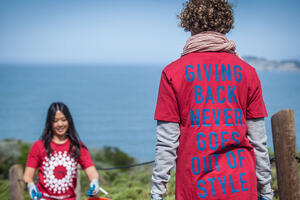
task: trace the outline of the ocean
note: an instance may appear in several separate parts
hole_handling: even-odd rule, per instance
[[[100,148],[104,146],[115,146],[141,161],[153,160],[155,155],[155,128],[157,122],[153,119],[161,72],[164,66],[155,66],[151,67],[139,66],[76,66],[48,65],[1,65],[0,67],[0,140],[7,138],[21,139],[28,142],[33,142],[39,138],[44,127],[47,109],[52,102],[59,101],[63,102],[69,107],[75,123],[76,128],[83,142],[90,148]],[[265,102],[269,115],[266,119],[266,123],[268,138],[268,146],[272,147],[271,116],[282,109],[290,108],[294,110],[296,122],[296,132],[300,127],[300,72],[282,72],[258,71],[261,80]],[[300,150],[300,137],[298,133],[297,138],[297,145]]]

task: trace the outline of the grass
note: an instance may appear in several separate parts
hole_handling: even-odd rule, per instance
[[[152,165],[147,165],[124,170],[99,171],[100,177],[100,186],[109,192],[111,198],[115,200],[150,200],[150,193],[152,185],[151,177],[152,173]],[[11,165],[17,163],[24,166],[26,161],[27,155],[31,145],[18,140],[7,140],[0,141],[0,200],[9,200],[9,191],[8,170]],[[120,149],[113,147],[105,147],[101,149],[89,149],[90,153],[94,162],[97,167],[109,167],[129,165],[137,162],[134,158],[121,151]],[[171,180],[167,185],[167,191],[164,197],[164,200],[175,200],[175,171],[172,171],[171,176]],[[81,183],[81,200],[86,200],[87,196],[85,195],[89,188],[88,189],[89,182],[83,170],[80,171]],[[278,188],[277,183],[275,163],[271,164],[272,172],[272,187],[274,191],[274,200],[278,200]],[[30,200],[30,198],[27,190],[24,186],[24,200]],[[275,154],[269,150],[271,157]],[[300,170],[298,170],[299,176],[300,178]],[[297,154],[300,158],[300,153]],[[11,149],[8,152],[7,149]],[[99,195],[103,196],[105,195],[101,194]]]
[[[151,188],[151,184],[152,166],[145,166],[141,167],[137,167],[126,171],[122,170],[103,171],[99,171],[100,177],[100,186],[104,188],[108,192],[110,196],[113,200],[149,200]],[[175,171],[172,171],[171,177],[171,181],[167,184],[167,191],[164,197],[164,200],[175,200],[175,195],[174,193],[175,189]],[[87,198],[86,193],[88,189],[89,182],[83,170],[82,169],[80,173],[81,187],[81,200],[86,200]],[[9,180],[0,180],[0,200],[9,200]],[[273,200],[279,200],[278,195],[278,189],[277,185],[275,164],[272,164],[272,186],[275,195]],[[27,190],[24,187],[24,194],[25,200],[30,200]],[[99,196],[106,196],[100,193]],[[300,175],[300,169],[299,172]]]
[[[99,170],[100,178],[100,186],[104,188],[109,194],[112,199],[117,200],[124,200],[124,199],[128,200],[147,199],[149,200],[151,188],[151,181],[152,167],[145,166],[143,167],[139,167],[132,169],[124,171],[124,170],[100,171]],[[82,200],[87,198],[86,193],[88,190],[88,186],[89,182],[83,171],[81,171],[81,188]]]
[[[9,188],[9,181],[7,180],[0,180],[0,199],[3,200],[8,200],[9,198],[9,191],[10,193]]]
[[[112,199],[117,200],[149,200],[152,183],[151,181],[152,169],[152,165],[148,166],[145,166],[133,168],[125,171],[123,170],[99,171],[100,177],[100,186],[104,188],[109,194]],[[171,180],[167,186],[167,191],[164,197],[164,200],[175,200],[175,193],[174,195],[175,188],[175,171],[172,171],[171,176]],[[89,182],[83,170],[80,171],[81,189],[81,200],[86,200],[87,198],[86,193],[89,188]],[[9,180],[0,180],[0,200],[9,200]],[[276,173],[275,162],[272,166],[272,187],[274,191],[274,200],[279,200]],[[28,192],[24,187],[24,194],[25,200],[30,200]],[[99,196],[105,196],[104,194],[100,193]],[[300,169],[299,171],[299,178],[300,176]]]

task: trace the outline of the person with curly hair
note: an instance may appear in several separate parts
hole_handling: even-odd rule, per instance
[[[187,41],[180,58],[168,65],[162,72],[155,114],[155,120],[157,120],[157,138],[155,164],[153,170],[152,181],[151,200],[162,200],[166,190],[166,185],[170,180],[170,172],[176,162],[175,200],[194,200],[198,199],[221,200],[235,199],[244,200],[271,200],[273,196],[271,185],[271,173],[268,152],[266,145],[267,139],[264,118],[267,114],[262,94],[261,84],[255,69],[244,61],[240,57],[235,51],[235,43],[227,39],[225,35],[233,28],[233,13],[232,6],[225,0],[189,0],[178,17],[180,21],[180,25],[186,31],[191,32],[191,36]]]

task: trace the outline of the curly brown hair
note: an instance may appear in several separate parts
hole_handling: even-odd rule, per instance
[[[190,31],[194,35],[204,31],[213,31],[225,34],[229,32],[233,27],[233,14],[232,5],[226,0],[190,0],[183,4],[184,7],[181,13],[177,16],[180,20],[180,26],[184,28],[185,31]]]

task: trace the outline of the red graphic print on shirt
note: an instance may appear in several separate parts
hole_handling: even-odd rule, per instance
[[[91,158],[87,149],[81,147],[80,152],[80,159],[75,159],[68,153],[70,145],[70,141],[68,140],[62,144],[57,144],[53,142],[50,143],[53,152],[48,156],[44,147],[43,141],[38,139],[33,145],[28,156],[28,158],[26,166],[34,168],[39,169],[38,174],[39,180],[37,184],[38,189],[42,194],[44,199],[75,199],[75,190],[77,178],[77,168],[79,163],[83,169],[85,169],[93,165]]]
[[[72,158],[68,155],[66,150],[62,153],[60,150],[58,153],[54,153],[50,155],[50,158],[46,157],[41,166],[44,170],[44,174],[45,179],[43,180],[45,187],[51,191],[55,194],[58,193],[56,194],[66,193],[66,191],[73,187],[73,183],[72,182],[73,180],[76,176],[78,163]]]

